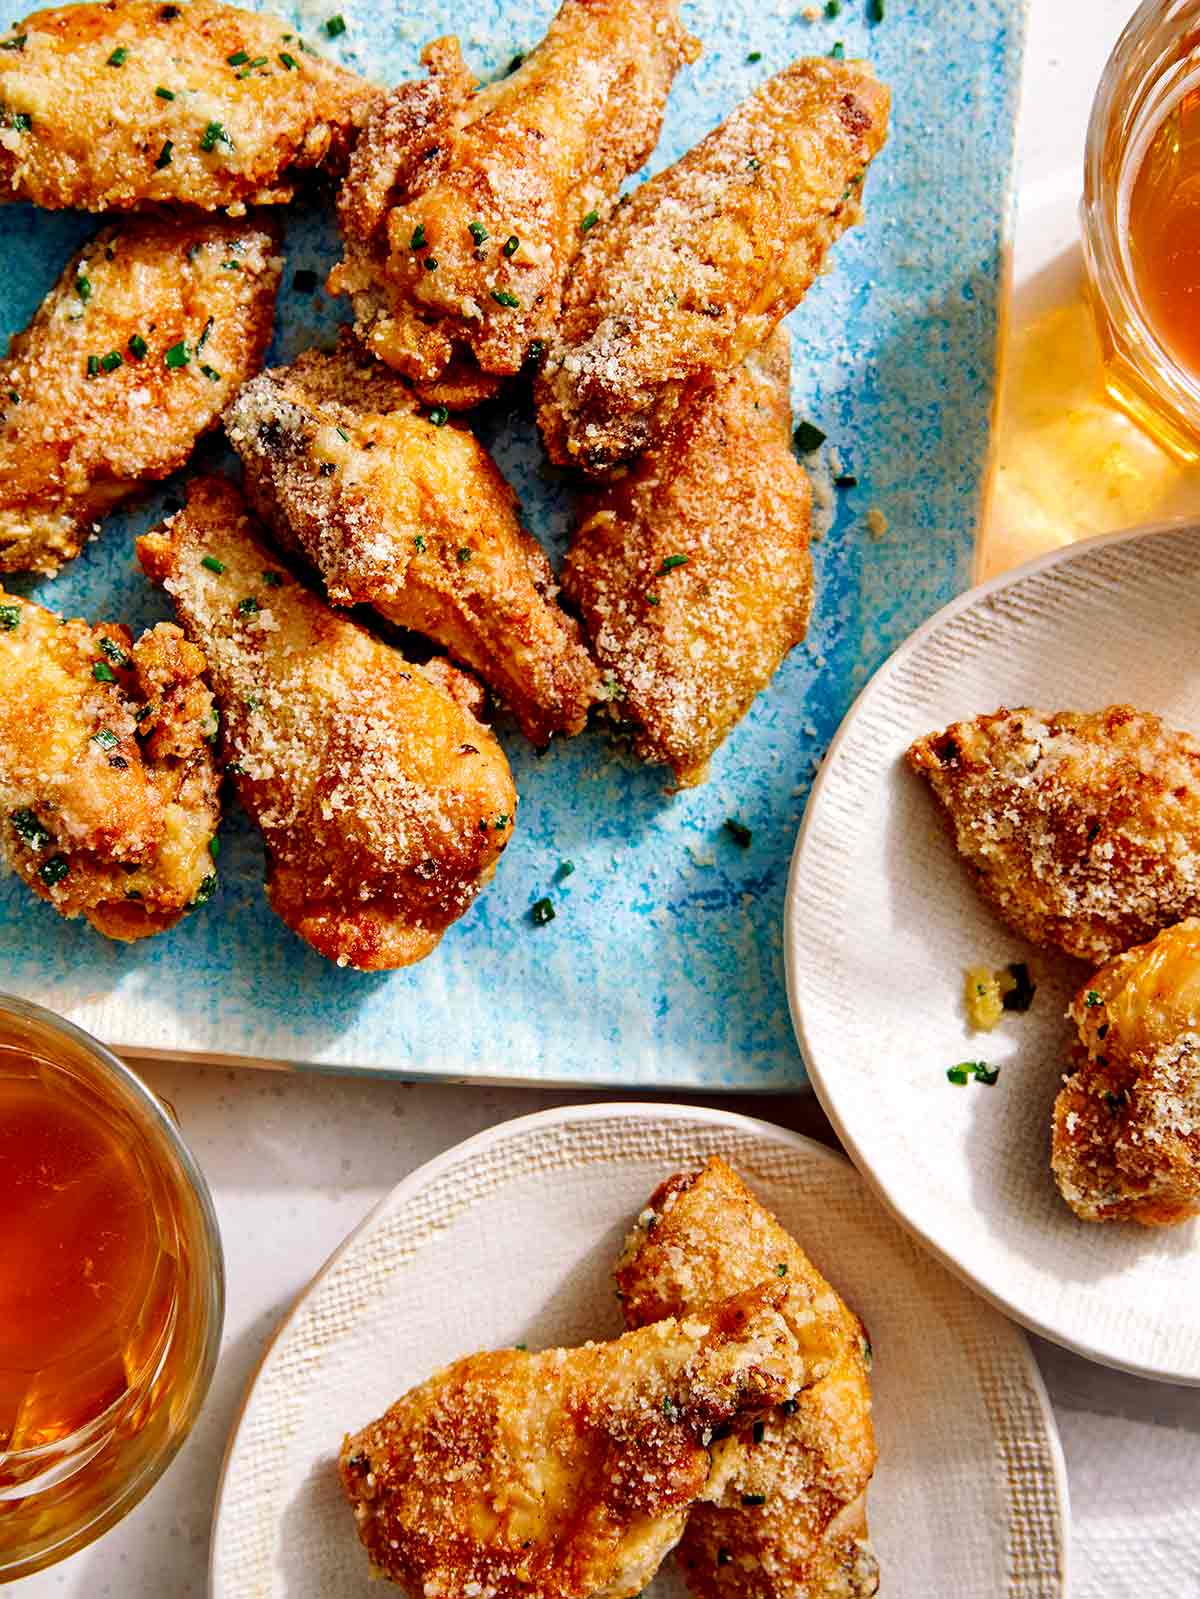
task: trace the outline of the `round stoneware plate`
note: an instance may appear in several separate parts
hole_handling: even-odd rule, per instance
[[[625,1233],[659,1181],[717,1152],[734,1164],[865,1318],[875,1351],[873,1379],[880,1464],[871,1492],[871,1523],[888,1593],[976,1599],[1056,1599],[1065,1592],[1066,1486],[1055,1426],[1024,1336],[919,1250],[875,1202],[849,1163],[825,1148],[761,1122],[718,1111],[653,1105],[560,1109],[516,1120],[474,1138],[417,1171],[390,1194],[330,1261],[286,1321],[255,1379],[231,1447],[219,1496],[212,1552],[211,1599],[378,1599],[333,1464],[344,1432],[363,1425],[413,1384],[455,1357],[486,1346],[572,1344],[621,1332],[609,1273]],[[682,1594],[670,1561],[653,1586],[655,1599]]]
[[[807,810],[792,862],[785,930],[789,991],[798,1039],[817,1093],[855,1162],[893,1212],[946,1263],[1023,1324],[1093,1359],[1159,1379],[1200,1384],[1200,1230],[1195,1222],[1164,1230],[1081,1223],[1060,1199],[1049,1168],[1050,1117],[1071,1035],[1064,1008],[1089,971],[1069,958],[1034,950],[1000,922],[974,890],[922,784],[901,761],[914,737],[1004,705],[1089,710],[1124,701],[1159,713],[1174,726],[1200,733],[1200,527],[1178,525],[1100,538],[1067,548],[964,596],[931,619],[877,673],[852,708],[830,749]],[[1029,961],[1039,983],[1032,1008],[986,1035],[969,1030],[961,997],[965,967]],[[962,1060],[982,1058],[1001,1069],[997,1085],[953,1086],[945,1070]]]

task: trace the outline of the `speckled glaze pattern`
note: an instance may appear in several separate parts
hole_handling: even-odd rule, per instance
[[[953,13],[912,0],[887,0],[881,22],[869,0],[844,0],[835,20],[820,6],[693,0],[683,18],[706,46],[701,62],[679,75],[653,167],[673,161],[768,75],[802,53],[868,55],[894,90],[892,138],[866,183],[867,220],[837,247],[833,267],[792,318],[796,412],[825,428],[830,444],[809,465],[834,514],[815,552],[817,597],[810,634],[716,757],[708,785],[670,798],[661,771],[639,767],[592,732],[537,758],[503,716],[498,724],[522,794],[516,835],[493,884],[430,960],[398,974],[368,976],[331,968],[276,921],[263,896],[259,838],[232,807],[222,830],[219,891],[175,931],[131,948],[106,943],[83,924],[66,924],[9,875],[0,880],[0,985],[61,1011],[117,1047],[460,1079],[776,1090],[805,1080],[783,996],[782,912],[790,849],[814,766],[859,687],[910,630],[968,582],[988,444],[1025,0],[980,0]],[[323,39],[325,7],[289,13],[329,54],[387,83],[413,73],[423,41],[457,30],[472,68],[488,78],[539,38],[553,10],[550,0],[481,0],[470,7],[410,0],[351,0],[340,39]],[[126,514],[111,516],[98,539],[55,581],[13,586],[66,613],[123,620],[138,629],[168,613],[134,564],[131,539],[161,516],[171,483]],[[478,414],[480,433],[519,492],[527,522],[557,558],[570,528],[570,486],[542,458],[523,395]],[[0,322],[20,329],[96,219],[7,207]],[[271,359],[286,360],[332,329],[346,308],[291,288],[297,269],[325,274],[337,247],[328,213],[315,206],[290,218],[286,282]],[[529,906],[549,893],[556,919],[535,928]],[[888,519],[886,535],[872,538],[866,518],[876,508]],[[731,817],[753,832],[744,849],[723,825]],[[213,440],[199,450],[206,465],[228,460]],[[830,491],[838,464],[859,486]]]

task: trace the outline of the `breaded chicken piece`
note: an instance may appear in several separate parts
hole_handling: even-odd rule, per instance
[[[430,76],[398,87],[372,114],[338,199],[346,259],[330,274],[329,289],[352,297],[358,331],[374,354],[424,384],[447,377],[449,405],[465,357],[486,375],[518,372],[534,341],[547,339],[558,317],[563,281],[585,235],[610,208],[622,183],[646,161],[658,139],[665,104],[675,73],[700,50],[678,22],[678,0],[565,0],[540,45],[505,79],[477,89],[453,37],[435,40],[421,56]]]
[[[233,485],[217,477],[192,482],[186,509],[137,542],[146,574],[168,589],[187,633],[204,647],[222,719],[224,750],[243,806],[263,834],[268,849],[267,896],[283,921],[329,960],[363,970],[391,969],[425,958],[489,880],[512,829],[517,800],[507,762],[491,733],[429,677],[356,624],[336,614],[278,566]]]
[[[81,916],[108,938],[131,942],[173,926],[190,906],[206,901],[216,883],[210,847],[219,822],[218,781],[212,751],[217,715],[204,679],[205,657],[171,624],[159,624],[133,645],[124,626],[69,621],[0,589],[0,848],[15,872],[36,893],[69,919]]]
[[[1134,1221],[1146,1226],[1170,1226],[1200,1214],[1200,920],[1191,918],[1168,928],[1104,966],[1077,993],[1068,1012],[1078,1031],[1067,1078],[1056,1102],[1053,1121],[1052,1168],[1062,1196],[1080,1218],[1090,1221]]]
[[[299,550],[316,566],[336,604],[369,603],[392,622],[428,635],[483,678],[510,708],[533,743],[545,746],[553,733],[578,733],[599,690],[598,674],[580,639],[578,625],[555,604],[557,587],[544,552],[519,523],[516,498],[484,448],[467,429],[422,411],[406,383],[345,341],[335,353],[307,352],[291,366],[267,371],[243,388],[226,415],[226,431],[244,463],[249,499],[285,544]]]
[[[339,1472],[374,1569],[404,1586],[414,1598],[466,1599],[483,1592],[495,1599],[624,1599],[640,1592],[679,1537],[689,1504],[706,1491],[712,1465],[708,1445],[715,1429],[760,1415],[799,1389],[806,1375],[794,1338],[777,1307],[785,1292],[772,1281],[679,1321],[667,1320],[611,1342],[531,1354],[513,1349],[473,1355],[444,1368],[343,1444]]]
[[[1097,963],[1185,917],[1200,913],[1200,741],[1169,729],[1156,715],[1119,704],[1097,712],[1044,712],[1026,707],[998,710],[917,740],[906,754],[910,768],[928,781],[939,812],[978,887],[1006,923],[1031,942]]]
[[[867,1599],[878,1590],[878,1564],[867,1540],[866,1493],[876,1462],[868,1378],[870,1354],[862,1326],[797,1244],[723,1160],[714,1156],[699,1171],[673,1176],[656,1190],[626,1245],[614,1275],[628,1326],[641,1327],[668,1316],[685,1316],[772,1273],[787,1286],[781,1312],[795,1335],[815,1381],[752,1428],[742,1421],[715,1451],[713,1490],[692,1510],[678,1553],[689,1586],[698,1599]]]
[[[670,765],[681,788],[705,781],[711,757],[806,630],[811,604],[810,485],[791,451],[790,360],[787,334],[781,329],[743,364],[691,398],[672,420],[664,437],[610,484],[587,496],[563,572],[563,590],[580,613],[596,659],[606,674],[623,723],[635,723],[634,747],[641,759]]]
[[[0,572],[32,569],[51,574],[81,550],[100,517],[148,481],[163,478],[183,466],[199,436],[214,426],[238,385],[259,369],[270,337],[281,266],[274,230],[256,223],[197,218],[192,220],[133,220],[103,231],[72,260],[26,330],[13,340],[0,377]]]
[[[303,171],[319,167],[344,170],[349,144],[379,90],[317,56],[282,19],[201,0],[166,5],[159,0],[105,0],[39,11],[10,27],[0,44],[0,196],[54,209],[123,210],[159,203],[177,203],[239,215],[249,206],[288,202]]]
[[[589,236],[565,288],[562,315],[537,380],[538,419],[551,460],[598,474],[646,449],[662,436],[688,390],[737,365],[796,306],[824,264],[826,253],[847,227],[861,219],[862,179],[886,137],[889,95],[866,64],[823,59],[800,59],[771,79],[676,164],[650,179]]]

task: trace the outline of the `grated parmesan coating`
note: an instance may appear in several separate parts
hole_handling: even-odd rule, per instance
[[[134,219],[102,231],[73,258],[25,331],[17,335],[0,367],[0,571],[35,570],[51,575],[82,549],[99,517],[136,492],[142,482],[164,478],[185,463],[199,435],[214,427],[237,386],[260,367],[271,333],[281,262],[275,230],[260,223],[198,218],[188,220]],[[167,351],[178,361],[181,346],[187,346],[183,364],[167,365]]]
[[[689,1518],[677,1556],[696,1599],[867,1599],[878,1590],[879,1566],[867,1540],[866,1492],[876,1463],[868,1372],[870,1354],[861,1324],[796,1243],[723,1160],[715,1156],[696,1172],[676,1174],[656,1190],[627,1241],[614,1274],[628,1327],[640,1327],[666,1316],[696,1315],[711,1303],[771,1274],[787,1288],[781,1310],[809,1367],[809,1382],[784,1409],[776,1409],[755,1428],[741,1422],[716,1449],[713,1479]]]
[[[599,690],[599,677],[581,641],[578,624],[558,607],[553,573],[541,547],[519,524],[516,498],[484,448],[465,426],[433,424],[403,379],[359,352],[347,337],[335,353],[306,352],[291,367],[269,370],[244,387],[226,415],[226,431],[243,461],[250,500],[286,544],[299,550],[316,566],[336,604],[370,603],[393,623],[428,635],[483,678],[516,715],[526,736],[540,747],[555,733],[578,733]]]
[[[143,568],[170,593],[186,631],[204,646],[220,711],[224,753],[245,810],[262,832],[268,849],[267,896],[281,919],[326,958],[364,970],[391,969],[426,957],[490,878],[511,834],[517,800],[507,762],[491,733],[433,680],[355,623],[334,613],[279,566],[232,484],[218,477],[193,481],[186,509],[137,542]]]
[[[100,211],[174,202],[241,215],[247,206],[289,202],[301,172],[318,167],[343,170],[350,142],[380,91],[314,54],[284,20],[202,0],[105,0],[40,11],[11,26],[0,43],[0,195],[49,207]]]
[[[377,356],[416,380],[434,383],[467,356],[486,374],[513,374],[521,368],[532,341],[548,338],[559,312],[564,278],[594,220],[607,214],[623,182],[645,162],[657,143],[667,96],[677,70],[700,51],[678,22],[678,0],[565,0],[540,45],[507,78],[479,89],[462,61],[457,38],[438,39],[423,52],[428,78],[399,86],[372,114],[337,202],[346,256],[329,278],[330,291],[351,296],[359,334]]]
[[[171,624],[159,624],[133,645],[127,628],[69,620],[0,590],[0,849],[22,881],[68,919],[83,916],[97,931],[114,940],[133,941],[170,928],[196,901],[206,899],[215,880],[209,847],[219,822],[218,781],[210,742],[215,732],[214,700],[203,680],[205,657]]]
[[[811,493],[807,477],[791,452],[790,357],[786,332],[780,329],[749,360],[688,400],[660,441],[608,485],[587,496],[563,572],[563,590],[579,612],[621,719],[635,723],[634,748],[642,759],[671,766],[679,787],[704,782],[712,755],[805,632],[813,598],[809,544]]]
[[[822,267],[829,247],[861,216],[862,181],[886,137],[889,95],[865,63],[801,58],[771,79],[676,164],[650,179],[590,233],[566,286],[561,317],[537,382],[538,419],[551,460],[597,474],[649,447],[661,436],[689,388],[737,365],[798,303]]]
[[[1152,940],[1122,954],[1095,974],[1077,993],[1068,1012],[1078,1031],[1068,1077],[1056,1101],[1053,1122],[1052,1168],[1062,1196],[1080,1218],[1091,1221],[1134,1221],[1146,1226],[1174,1225],[1200,1213],[1200,920],[1192,918],[1159,932]]]
[[[610,1342],[530,1354],[516,1349],[477,1354],[455,1362],[406,1394],[382,1417],[342,1443],[340,1477],[375,1572],[401,1584],[414,1599],[627,1599],[641,1591],[681,1533],[687,1509],[709,1482],[713,1431],[761,1414],[801,1386],[807,1372],[779,1306],[786,1293],[773,1279],[688,1318],[663,1321]]]
[[[1098,963],[1176,921],[1200,912],[1200,742],[1168,728],[1156,715],[1118,704],[1090,713],[1005,708],[917,740],[906,754],[909,767],[929,782],[938,810],[979,889],[1008,924],[1031,942]]]

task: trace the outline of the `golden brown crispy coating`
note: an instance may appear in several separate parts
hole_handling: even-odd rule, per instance
[[[550,343],[537,385],[539,423],[552,460],[598,474],[639,453],[661,436],[689,388],[737,365],[803,297],[837,238],[862,215],[861,196],[866,169],[885,140],[889,95],[865,63],[801,58],[769,81],[674,166],[650,179],[589,236],[567,283],[559,325]]]
[[[860,1323],[797,1245],[725,1162],[714,1156],[700,1171],[673,1176],[656,1191],[628,1241],[614,1275],[629,1327],[639,1327],[665,1316],[683,1316],[761,1279],[764,1273],[777,1274],[788,1290],[781,1308],[815,1381],[755,1427],[741,1423],[717,1449],[711,1488],[691,1513],[678,1554],[690,1588],[701,1599],[866,1599],[878,1589],[878,1565],[867,1541],[866,1492],[876,1461],[868,1377],[869,1349]]]
[[[0,196],[54,208],[121,210],[162,202],[242,213],[247,205],[289,202],[299,174],[314,167],[344,168],[350,140],[380,91],[314,55],[283,20],[203,0],[168,5],[159,0],[106,0],[39,11],[12,26],[0,43]]]
[[[788,335],[779,329],[762,350],[691,398],[673,419],[663,438],[609,485],[588,496],[563,570],[563,590],[581,615],[596,659],[608,677],[623,720],[637,724],[634,748],[642,759],[671,766],[679,787],[704,782],[712,755],[805,632],[811,606],[810,485],[792,454]]]
[[[404,381],[345,342],[336,353],[308,352],[291,366],[267,371],[243,388],[226,415],[226,431],[244,463],[249,499],[287,545],[296,547],[316,566],[336,604],[372,603],[390,621],[428,635],[486,680],[515,714],[529,739],[544,746],[553,733],[578,733],[598,692],[599,677],[580,640],[578,625],[555,604],[557,588],[543,549],[520,527],[516,498],[484,448],[464,426],[433,424]]]
[[[74,258],[0,367],[0,571],[34,569],[51,574],[80,551],[98,519],[146,481],[163,478],[184,464],[198,436],[214,426],[236,387],[259,368],[270,337],[281,264],[274,230],[256,223],[197,218],[189,221],[137,219],[103,231]]]
[[[929,782],[937,807],[979,889],[1009,925],[1028,940],[1094,962],[1105,960],[1177,920],[1200,912],[1200,742],[1167,727],[1156,715],[1118,704],[1097,712],[1044,712],[1028,708],[1002,709],[917,740],[906,754],[909,766]]]
[[[207,898],[216,882],[209,847],[219,822],[218,781],[210,745],[217,727],[212,696],[202,679],[205,657],[171,624],[160,624],[132,645],[124,626],[67,621],[35,604],[0,591],[0,848],[21,879],[67,918],[82,916],[107,937],[128,942],[170,928],[190,906]]]
[[[679,1536],[688,1505],[707,1489],[712,1431],[760,1414],[798,1389],[807,1375],[794,1338],[777,1308],[785,1293],[773,1281],[678,1321],[669,1319],[611,1342],[531,1354],[508,1349],[459,1360],[401,1398],[385,1415],[343,1443],[339,1471],[373,1566],[420,1598],[467,1599],[482,1592],[498,1599],[626,1598],[640,1591]]]
[[[416,380],[435,382],[468,354],[486,374],[513,374],[521,368],[532,341],[547,338],[558,315],[564,277],[594,219],[607,213],[623,181],[643,164],[656,144],[674,73],[700,49],[678,24],[678,0],[565,0],[542,42],[513,74],[476,92],[454,37],[434,41],[421,56],[430,76],[398,87],[372,114],[338,200],[346,257],[329,278],[330,290],[352,296],[358,331],[376,355]]]
[[[1147,1226],[1173,1225],[1200,1214],[1200,920],[1187,919],[1121,955],[1098,971],[1077,993],[1068,1012],[1078,1031],[1068,1078],[1056,1101],[1053,1123],[1052,1167],[1062,1196],[1081,1219],[1092,1221],[1135,1221]]]
[[[364,970],[391,969],[426,957],[488,881],[510,834],[517,801],[507,763],[492,734],[428,677],[354,623],[334,613],[278,566],[231,483],[212,477],[191,483],[187,508],[137,543],[142,566],[170,592],[185,628],[205,649],[221,714],[224,746],[243,806],[264,835],[268,850],[267,895],[282,920],[328,959]]]

